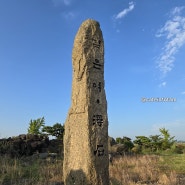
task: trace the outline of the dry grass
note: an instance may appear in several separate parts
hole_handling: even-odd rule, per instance
[[[175,172],[167,170],[165,172],[164,168],[163,171],[159,166],[159,157],[157,156],[148,155],[144,155],[142,156],[125,156],[120,158],[114,159],[113,163],[110,167],[110,177],[112,185],[127,185],[144,184],[148,184],[169,185],[177,185],[179,180],[178,181],[177,175]]]
[[[142,155],[140,156],[125,156],[118,158],[114,158],[112,164],[109,169],[110,173],[110,177],[111,185],[146,185],[150,184],[157,185],[185,185],[185,178],[183,173],[180,181],[179,175],[175,172],[174,172],[172,167],[166,162],[166,157],[162,161],[160,156],[152,155]],[[20,159],[13,159],[5,157],[0,157],[0,185],[58,185],[62,185],[63,178],[62,177],[62,160],[58,159],[54,161],[50,161],[32,158],[32,157]],[[180,156],[182,160],[182,156]]]
[[[12,159],[8,157],[0,157],[0,185],[33,185],[31,184],[38,185],[48,185],[53,183],[51,182],[61,182],[62,180],[62,162],[61,160],[51,161],[42,160],[29,157],[30,158],[16,159]]]

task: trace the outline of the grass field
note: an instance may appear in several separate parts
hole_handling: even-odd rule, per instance
[[[54,161],[49,161],[45,160],[37,159],[30,157],[19,159],[12,159],[5,157],[0,157],[0,184],[3,185],[48,185],[53,183],[54,182],[62,182],[62,160],[59,159]]]
[[[130,185],[139,184],[172,185],[184,185],[185,183],[185,163],[182,162],[185,160],[185,154],[181,154],[177,155],[168,155],[163,156],[153,155],[128,156],[122,157],[114,160],[113,164],[111,165],[110,166],[110,178],[112,182],[112,185]],[[181,165],[178,161],[182,161]],[[173,163],[171,162],[173,159]]]
[[[111,185],[133,185],[140,184],[144,185],[148,184],[169,185],[185,185],[185,154],[170,155],[159,155],[161,156],[153,155],[122,156],[124,157],[114,158],[112,163],[109,168],[110,174],[110,179]],[[6,157],[0,157],[0,184],[3,185],[62,185],[63,178],[62,177],[62,160],[60,159],[53,160],[37,159],[33,157],[29,157],[20,159],[13,159]]]
[[[174,172],[181,174],[185,174],[185,154],[172,154],[170,155],[164,155],[160,157],[160,162],[161,166],[168,166],[166,167],[170,170],[176,171]]]

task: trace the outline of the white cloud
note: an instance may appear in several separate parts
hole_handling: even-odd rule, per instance
[[[185,7],[183,6],[179,7],[175,7],[172,11],[171,14],[174,15],[182,13],[181,12]]]
[[[185,95],[185,91],[180,93],[183,95]]]
[[[165,82],[161,82],[163,83],[159,84],[159,87],[165,87],[167,83]]]
[[[67,20],[73,20],[76,16],[77,15],[73,12],[72,11],[68,12],[64,12],[62,13],[62,17],[63,17]]]
[[[52,2],[53,2],[55,6],[60,6],[58,5],[65,4],[63,5],[69,6],[72,2],[72,0],[52,0]]]
[[[66,5],[70,5],[71,4],[71,0],[63,0],[64,4]]]
[[[157,66],[164,76],[173,69],[174,65],[175,57],[175,55],[178,51],[185,43],[185,17],[179,15],[184,8],[185,7],[175,7],[171,12],[172,18],[166,21],[165,25],[157,32],[156,37],[165,37],[166,41],[163,49],[161,54],[158,58],[157,62]]]
[[[125,9],[124,9],[115,16],[115,19],[120,19],[124,17],[130,12],[134,9],[135,5],[133,1],[132,0],[129,4],[129,7]]]

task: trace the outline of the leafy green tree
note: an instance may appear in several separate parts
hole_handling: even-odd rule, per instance
[[[31,119],[29,124],[28,133],[30,134],[34,134],[38,135],[42,134],[41,129],[45,124],[45,120],[43,116],[42,118],[37,118],[39,119],[33,120]]]
[[[142,146],[143,149],[150,148],[151,144],[151,142],[150,138],[149,138],[145,136],[135,136],[136,138],[137,139],[133,141],[135,145],[136,144],[137,144],[141,146]]]
[[[170,131],[164,128],[160,128],[159,131],[161,132],[162,138],[162,149],[165,150],[171,148],[174,143],[176,140],[174,140],[175,136],[171,137],[169,132]]]
[[[176,140],[174,140],[174,135],[172,138],[168,130],[164,128],[160,128],[159,130],[161,134],[159,135],[152,135],[148,137],[144,136],[136,136],[136,138],[133,142],[137,147],[141,147],[142,152],[143,151],[145,150],[145,152],[149,150],[152,152],[154,152],[162,150],[171,149],[174,144]]]
[[[130,151],[134,146],[134,145],[130,138],[128,137],[123,136],[125,137],[121,138],[120,137],[116,138],[116,142],[121,144],[125,144],[124,145],[127,151]]]
[[[123,144],[129,149],[127,150],[131,150],[134,146],[133,141],[132,143],[131,138],[127,137],[123,137],[122,140]]]
[[[42,132],[44,132],[48,134],[49,135],[54,136],[58,139],[63,139],[64,131],[64,126],[62,124],[58,123],[57,123],[52,126],[44,126],[42,130]]]
[[[122,139],[123,138],[119,137],[117,139],[116,137],[116,142],[121,144],[122,143]]]
[[[151,148],[152,152],[154,152],[160,150],[161,150],[162,142],[162,137],[161,139],[160,135],[152,135],[149,137],[151,141]]]

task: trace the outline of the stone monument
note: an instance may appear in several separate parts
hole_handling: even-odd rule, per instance
[[[72,104],[67,117],[65,124],[64,147],[64,160],[63,167],[64,181],[65,185],[109,185],[109,178],[108,141],[108,128],[107,105],[104,87],[104,42],[99,23],[93,20],[89,19],[82,23],[75,38],[72,56],[73,70],[72,93]]]

